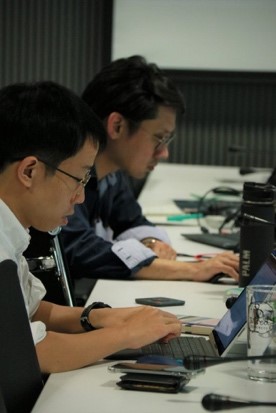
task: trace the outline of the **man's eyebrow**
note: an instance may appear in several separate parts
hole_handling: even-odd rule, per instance
[[[168,129],[165,127],[162,128],[161,126],[162,132],[167,133],[174,133],[176,129],[175,127],[173,130]]]
[[[162,134],[172,136],[174,135],[176,130],[175,129],[172,131],[164,130],[156,133],[156,135],[160,135]]]

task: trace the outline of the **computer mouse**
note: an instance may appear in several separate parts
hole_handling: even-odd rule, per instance
[[[228,284],[236,284],[237,282],[231,277],[227,275],[222,273],[217,273],[219,274],[215,274],[211,279],[208,280],[209,283],[217,284],[215,283]]]
[[[219,282],[222,277],[226,277],[226,275],[222,273],[217,273],[219,274],[216,274],[209,279],[208,282],[212,283],[214,284]]]
[[[179,366],[183,366],[183,361],[179,359],[175,359],[171,357],[167,356],[157,355],[146,355],[142,356],[137,359],[137,363],[154,364],[170,365]]]

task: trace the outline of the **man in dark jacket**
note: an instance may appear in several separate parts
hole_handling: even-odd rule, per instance
[[[154,169],[158,162],[169,158],[168,146],[173,137],[177,115],[184,112],[184,104],[182,95],[174,83],[154,64],[149,64],[141,55],[116,60],[101,70],[89,84],[83,93],[83,98],[100,118],[103,122],[107,131],[108,141],[105,150],[98,154],[95,164],[98,181],[90,181],[86,188],[86,201],[77,207],[74,216],[70,218],[68,225],[63,229],[62,234],[69,265],[74,277],[102,278],[116,278],[165,279],[207,281],[216,273],[223,272],[237,279],[238,259],[233,253],[223,253],[205,262],[187,263],[175,261],[176,255],[164,230],[155,226],[145,218],[124,176],[125,171],[131,177],[141,179]]]

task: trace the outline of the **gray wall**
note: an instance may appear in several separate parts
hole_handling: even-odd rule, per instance
[[[14,82],[44,80],[52,80],[71,88],[76,92],[80,93],[98,70],[105,64],[109,62],[111,53],[112,0],[0,0],[0,59],[1,63],[0,80],[0,87]]]
[[[170,146],[170,162],[193,164],[268,167],[274,167],[276,158],[276,74],[263,72],[191,71],[179,71],[168,71],[169,76],[171,76],[179,86],[185,97],[187,109],[184,117],[180,118],[177,125],[176,139]],[[233,147],[242,149],[238,152],[233,152]]]

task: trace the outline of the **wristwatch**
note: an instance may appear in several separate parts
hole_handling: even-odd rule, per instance
[[[154,244],[156,243],[157,239],[148,237],[149,238],[146,238],[142,240],[141,241],[143,245],[149,248],[151,248],[153,245]]]
[[[107,308],[112,308],[109,305],[102,302],[93,302],[93,303],[86,307],[83,311],[81,315],[80,321],[81,325],[85,331],[91,331],[97,329],[90,323],[89,316],[90,312],[94,309]]]

